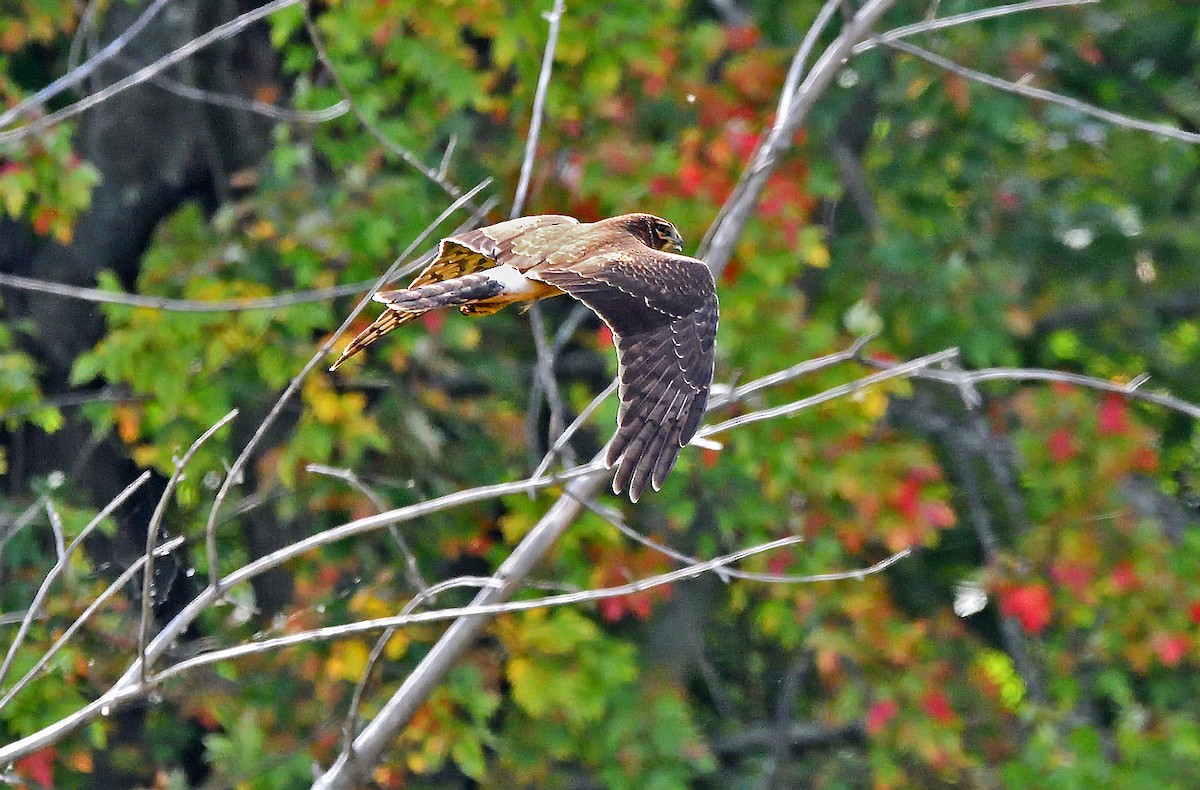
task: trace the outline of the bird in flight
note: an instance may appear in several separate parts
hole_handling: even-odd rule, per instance
[[[545,215],[518,218],[442,239],[435,260],[415,278],[407,289],[377,292],[373,298],[387,306],[383,314],[349,343],[331,370],[385,334],[431,310],[455,305],[465,315],[489,315],[513,303],[534,301],[566,293],[594,311],[610,327],[617,350],[620,400],[617,431],[606,452],[607,467],[618,467],[612,483],[615,494],[627,489],[630,500],[636,503],[648,483],[657,491],[696,430],[704,412],[713,376],[718,307],[714,279],[704,262],[680,254],[683,239],[672,223],[650,214],[634,213],[585,224],[569,216]]]

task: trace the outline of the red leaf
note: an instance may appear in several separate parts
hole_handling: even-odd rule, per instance
[[[1127,408],[1124,398],[1116,393],[1107,393],[1100,407],[1098,427],[1098,433],[1103,436],[1121,435],[1127,432],[1130,426],[1127,412]]]
[[[752,47],[758,40],[760,36],[760,31],[752,25],[741,25],[726,28],[726,37],[730,49],[734,51],[743,51]]]
[[[888,699],[875,701],[869,709],[865,718],[865,727],[868,735],[877,735],[897,713],[898,707],[895,701]]]
[[[659,198],[665,197],[673,193],[674,189],[672,180],[665,176],[661,175],[657,175],[651,178],[649,190],[652,196]]]
[[[697,163],[693,162],[686,162],[680,166],[678,174],[680,185],[680,191],[686,197],[694,197],[702,184],[703,178],[703,171]]]
[[[1073,438],[1070,432],[1064,428],[1059,428],[1052,433],[1048,441],[1048,449],[1050,457],[1055,463],[1062,464],[1069,460],[1075,455],[1076,451]]]
[[[1069,588],[1077,596],[1081,596],[1093,579],[1093,570],[1083,565],[1067,562],[1052,566],[1050,573],[1053,578],[1058,584]]]
[[[599,605],[600,612],[603,619],[609,622],[615,622],[620,620],[623,616],[625,609],[625,605],[621,598],[617,597],[613,597],[600,600]]]
[[[1001,595],[1001,612],[1006,616],[1016,618],[1025,630],[1037,634],[1044,630],[1051,620],[1052,612],[1052,598],[1049,590],[1042,582],[1012,588]]]
[[[955,716],[948,699],[942,691],[934,691],[926,694],[922,700],[922,708],[926,714],[940,723],[947,724],[953,721]]]
[[[1187,636],[1180,634],[1172,634],[1160,633],[1154,635],[1151,640],[1151,645],[1162,664],[1168,667],[1174,667],[1179,665],[1188,652],[1191,645]]]
[[[1200,600],[1191,604],[1188,611],[1189,613],[1189,618],[1193,624],[1200,625]]]
[[[54,762],[56,751],[54,747],[49,747],[33,753],[17,761],[16,766],[17,773],[31,779],[40,786],[49,787],[54,786]]]
[[[891,503],[904,517],[908,522],[916,521],[920,512],[920,484],[910,476],[901,486],[897,493],[891,497]]]
[[[945,529],[954,525],[956,520],[954,512],[947,502],[939,500],[922,503],[921,511],[925,521],[931,526],[937,529]]]
[[[441,310],[428,312],[421,315],[420,319],[429,333],[434,334],[438,333],[445,319],[445,312]]]
[[[614,344],[613,335],[611,330],[607,325],[603,325],[596,331],[597,343],[603,348],[611,348]]]
[[[58,217],[58,212],[53,208],[41,207],[35,212],[33,218],[33,225],[35,232],[39,235],[43,236],[48,234],[54,221]]]
[[[1114,586],[1119,593],[1127,593],[1140,589],[1141,583],[1132,563],[1128,561],[1120,563],[1114,567],[1111,573],[1111,578]]]

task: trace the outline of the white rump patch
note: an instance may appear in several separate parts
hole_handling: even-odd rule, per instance
[[[512,265],[504,264],[479,272],[500,283],[504,288],[505,293],[512,294],[520,294],[529,293],[537,290],[537,285]]]

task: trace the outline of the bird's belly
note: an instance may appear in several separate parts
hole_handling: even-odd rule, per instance
[[[508,277],[501,281],[506,285],[506,291],[496,296],[461,306],[459,311],[465,315],[489,315],[497,312],[510,305],[521,302],[531,302],[563,294],[564,292],[557,288],[537,281],[527,279],[518,272],[520,282]],[[496,267],[488,272],[490,274],[501,267]]]

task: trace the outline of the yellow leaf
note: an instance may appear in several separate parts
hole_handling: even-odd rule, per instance
[[[828,268],[831,260],[831,256],[827,246],[821,242],[808,246],[804,253],[804,260],[809,266],[820,269]]]
[[[384,653],[386,658],[390,660],[397,660],[405,654],[410,643],[408,636],[402,630],[390,638],[386,644]]]
[[[251,225],[247,230],[247,236],[252,239],[258,241],[273,237],[276,233],[275,226],[269,220],[261,219]]]
[[[159,451],[157,446],[149,444],[134,447],[131,454],[135,462],[140,467],[151,467],[157,465],[159,456]]]
[[[331,658],[327,661],[326,668],[327,675],[353,682],[359,680],[365,670],[369,656],[369,649],[362,641],[354,640],[336,645]]]
[[[863,414],[873,420],[881,419],[886,412],[888,401],[888,395],[880,388],[874,387],[855,394],[853,400],[858,403]]]

